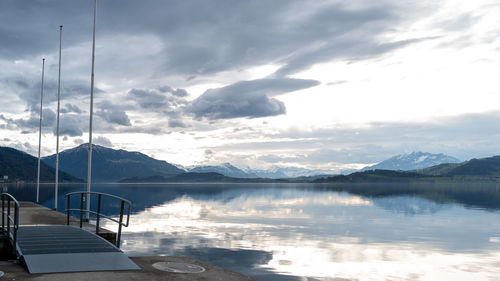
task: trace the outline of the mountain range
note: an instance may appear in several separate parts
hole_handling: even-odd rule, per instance
[[[183,173],[184,171],[173,165],[165,161],[157,160],[139,152],[131,152],[123,150],[117,150],[97,145],[93,145],[92,162],[92,180],[98,182],[114,182],[125,178],[138,177],[165,176],[172,176]],[[88,144],[83,144],[77,147],[59,152],[59,169],[81,179],[87,179],[88,149]],[[41,159],[50,167],[55,167],[56,154]]]
[[[268,169],[253,169],[248,167],[241,169],[234,166],[229,163],[225,163],[220,165],[204,166],[198,166],[186,170],[190,172],[203,173],[213,172],[221,174],[228,177],[239,178],[264,178],[277,179],[320,176],[340,174],[329,170],[308,169],[297,167],[279,167],[275,166]],[[411,152],[413,153],[397,155],[374,165],[363,168],[361,171],[378,170],[410,171],[417,170],[445,163],[460,163],[459,159],[443,154],[435,154],[424,152]],[[341,174],[349,174],[353,172],[357,172],[355,169]]]
[[[258,177],[255,173],[249,172],[244,171],[234,166],[229,163],[224,163],[220,165],[208,166],[198,166],[188,169],[189,172],[194,173],[216,173],[221,174],[228,177],[239,178],[256,178]]]
[[[133,152],[122,150],[117,150],[93,144],[92,167],[92,177],[95,182],[114,182],[130,178],[170,177],[182,174],[186,172],[193,173],[214,173],[233,178],[268,178],[273,179],[307,177],[313,177],[319,175],[333,175],[333,171],[321,170],[312,170],[295,167],[275,167],[265,170],[247,168],[241,169],[227,163],[216,165],[197,166],[184,169],[165,161],[157,160],[139,152]],[[362,170],[384,169],[389,170],[417,170],[444,163],[456,163],[460,161],[453,157],[442,154],[433,154],[421,152],[415,152],[408,154],[398,155]],[[83,144],[74,148],[62,151],[59,155],[59,169],[78,178],[86,179],[87,175],[88,144]],[[55,154],[41,159],[51,167],[55,167]]]
[[[123,150],[117,150],[93,144],[93,162],[92,177],[95,182],[142,181],[158,181],[175,182],[190,181],[257,182],[272,182],[276,179],[282,179],[286,182],[335,181],[360,181],[409,180],[443,177],[449,178],[464,177],[476,177],[490,178],[500,177],[500,156],[471,160],[459,163],[458,159],[442,154],[435,154],[419,152],[394,156],[373,166],[366,167],[361,171],[345,175],[334,176],[328,171],[312,170],[290,167],[286,168],[274,167],[268,170],[256,170],[248,168],[241,169],[228,163],[210,166],[199,166],[186,169],[176,166],[165,161],[157,160],[139,152],[131,152]],[[0,175],[8,175],[10,179],[29,181],[34,181],[36,176],[36,158],[23,152],[10,148],[0,148]],[[59,165],[61,173],[61,181],[78,181],[87,177],[88,144],[81,145],[61,152]],[[42,174],[42,181],[53,181],[54,177],[55,155],[43,157]]]
[[[260,169],[252,169],[248,168],[245,170],[249,173],[255,174],[257,177],[264,178],[270,178],[275,179],[286,178],[309,177],[321,175],[333,175],[339,173],[330,170],[308,169],[297,167],[279,167],[275,166],[270,168],[266,170]]]
[[[280,179],[287,178],[308,177],[320,175],[330,175],[337,174],[329,170],[314,170],[296,167],[272,167],[266,170],[260,169],[253,169],[249,167],[241,169],[236,167],[229,163],[225,163],[218,165],[198,166],[186,169],[186,171],[196,173],[218,173],[228,177],[237,178],[257,178]]]

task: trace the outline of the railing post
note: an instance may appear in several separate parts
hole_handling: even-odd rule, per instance
[[[67,225],[70,225],[70,198],[69,194],[67,194],[65,195],[66,199],[66,205],[67,221]]]
[[[12,243],[13,247],[14,254],[16,254],[17,233],[18,229],[19,221],[19,204],[17,200],[11,195],[7,193],[0,193],[0,197],[2,201],[2,232],[8,236],[10,242]],[[13,217],[11,217],[11,203],[14,203],[14,211]],[[8,206],[6,207],[5,206],[5,197],[7,197],[7,202]],[[7,221],[7,229],[5,229],[5,218]],[[11,223],[13,224],[12,227],[12,233],[11,230]],[[5,212],[5,208],[7,209]]]
[[[83,224],[83,205],[84,197],[84,193],[81,193],[80,208],[80,228],[82,228]]]
[[[120,216],[119,225],[117,237],[116,245],[119,249],[120,247],[120,245],[121,233],[123,221],[124,205],[125,202],[123,200],[121,201]]]
[[[15,208],[14,226],[13,245],[14,245],[13,248],[14,254],[16,250],[17,237],[17,233],[19,222],[19,207],[16,203]]]
[[[96,222],[96,234],[98,234],[99,228],[100,213],[101,209],[101,201],[102,195],[100,194],[98,194],[98,203],[97,207]]]
[[[10,203],[11,199],[9,195],[8,197],[8,201],[7,212],[7,234],[10,239]]]
[[[6,230],[5,229],[5,224],[4,220],[5,214],[5,205],[4,207],[5,199],[5,195],[3,194],[1,195],[2,199],[2,231]]]

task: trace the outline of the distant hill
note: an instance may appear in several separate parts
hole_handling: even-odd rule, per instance
[[[24,152],[8,147],[0,147],[0,177],[8,176],[8,181],[15,181],[36,182],[37,176],[38,159]],[[55,169],[41,162],[40,169],[40,182],[55,182]],[[59,171],[59,182],[82,182],[83,180],[76,178],[61,171]]]
[[[216,173],[221,174],[228,177],[239,178],[254,178],[258,177],[256,175],[252,173],[248,173],[234,166],[229,163],[223,163],[223,164],[215,166],[198,166],[190,169],[187,171],[194,173]]]
[[[487,157],[489,158],[473,159],[461,163],[455,164],[444,164],[420,170],[416,171],[417,172],[426,175],[436,175],[454,177],[458,176],[479,177],[497,178],[500,177],[500,156]]]
[[[368,170],[370,171],[357,172],[347,175],[341,175],[330,177],[322,178],[314,180],[314,182],[319,183],[334,182],[347,183],[368,182],[372,183],[379,182],[409,182],[421,180],[434,179],[433,176],[426,175],[414,172],[404,171],[382,170]]]
[[[120,183],[165,183],[169,182],[178,183],[185,182],[214,183],[221,183],[225,182],[232,183],[250,183],[254,182],[257,183],[272,182],[276,182],[276,180],[269,179],[255,178],[234,178],[225,176],[219,173],[212,172],[204,173],[198,173],[188,172],[169,177],[159,176],[155,176],[142,178],[138,177],[134,177],[121,180]]]
[[[422,169],[415,170],[415,172],[422,174],[429,175],[438,176],[443,175],[447,175],[449,171],[463,164],[464,163],[454,163],[452,164],[442,164]]]
[[[93,181],[102,182],[114,182],[125,178],[136,177],[167,176],[172,176],[183,173],[184,171],[165,161],[157,160],[138,152],[131,152],[123,150],[117,150],[97,145],[93,145],[92,164],[92,177]],[[60,152],[59,157],[59,166],[61,170],[80,178],[87,179],[88,144],[83,144],[77,147]],[[54,167],[56,154],[43,158],[43,161],[50,166]]]
[[[443,154],[433,154],[425,152],[411,152],[413,153],[397,155],[381,162],[377,164],[367,167],[363,168],[362,171],[382,169],[383,170],[408,171],[413,170],[417,170],[426,168],[438,165],[445,163],[458,163],[461,161],[459,159]]]

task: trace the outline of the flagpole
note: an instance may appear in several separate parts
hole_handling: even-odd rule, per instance
[[[41,143],[42,125],[42,121],[43,101],[44,79],[44,70],[45,58],[43,58],[42,61],[42,71],[41,90],[40,109],[40,113],[39,136],[38,155],[38,159],[37,180],[36,201],[38,204],[39,202],[39,194],[40,174],[40,165],[41,147]]]
[[[88,163],[87,186],[87,202],[86,206],[87,208],[86,217],[87,221],[89,220],[90,208],[90,203],[91,181],[91,177],[92,155],[92,134],[93,112],[93,105],[94,83],[94,72],[95,50],[95,45],[96,23],[96,12],[97,0],[94,0],[94,7],[93,30],[92,54],[91,78],[90,99],[90,108],[89,131],[89,138],[88,159]]]
[[[58,84],[58,92],[57,113],[56,138],[56,162],[55,189],[55,196],[54,209],[57,210],[58,194],[58,190],[59,158],[59,135],[60,103],[60,93],[61,71],[61,60],[62,38],[62,31],[63,27],[61,24],[60,29],[60,36],[59,57],[59,63]]]

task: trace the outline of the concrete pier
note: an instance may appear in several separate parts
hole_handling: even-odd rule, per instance
[[[5,274],[0,278],[3,280],[72,280],[77,281],[82,280],[94,281],[107,280],[111,281],[144,280],[166,280],[223,281],[259,281],[256,279],[252,278],[236,273],[187,257],[160,256],[140,257],[130,257],[141,269],[140,271],[112,271],[90,272],[59,273],[41,274],[29,274],[25,267],[11,256],[4,254],[3,259],[0,263],[0,270]],[[25,225],[66,225],[66,215],[40,205],[30,202],[20,202],[20,226]],[[205,271],[200,273],[178,273],[162,271],[153,267],[153,264],[158,262],[172,262],[193,264],[205,268]],[[103,234],[103,237],[110,241],[116,238],[116,234],[104,229],[98,231]],[[87,223],[83,225],[87,229],[95,232],[95,226]],[[71,218],[71,225],[79,225],[79,220]]]

